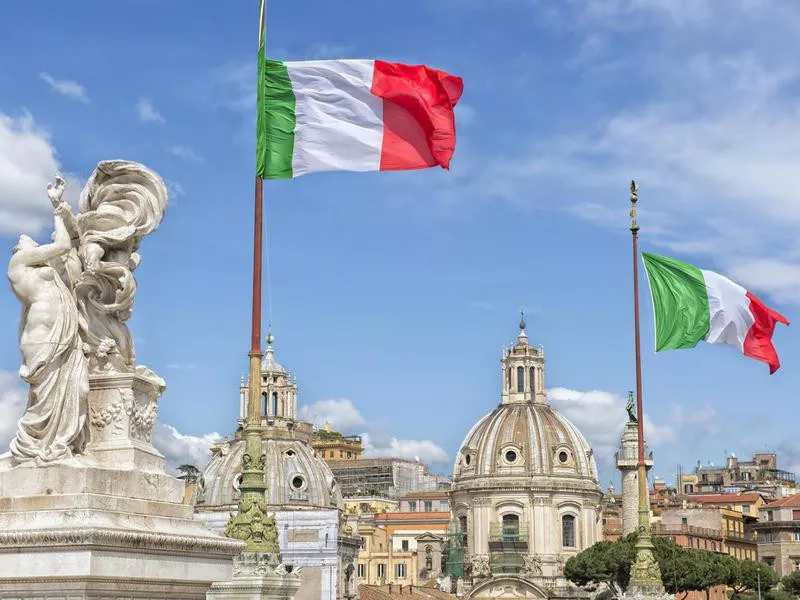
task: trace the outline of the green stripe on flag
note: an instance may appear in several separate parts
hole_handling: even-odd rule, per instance
[[[293,177],[292,162],[294,143],[294,132],[296,123],[295,110],[295,98],[285,64],[281,61],[265,60],[262,49],[259,49],[259,86],[258,95],[259,105],[257,121],[257,175],[265,179],[284,179]]]
[[[642,255],[651,289],[656,325],[656,351],[692,348],[708,334],[710,323],[710,316],[705,280],[701,271],[692,265],[671,258],[653,254],[643,253]]]

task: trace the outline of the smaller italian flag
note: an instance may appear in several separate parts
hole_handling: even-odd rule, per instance
[[[768,307],[750,292],[736,283],[712,271],[704,270],[672,258],[652,254],[642,253],[652,295],[656,326],[656,350],[693,348],[700,340],[715,344],[727,344],[738,348],[744,355],[766,363],[770,366],[770,374],[774,373],[780,366],[778,355],[772,343],[772,335],[777,322],[790,325],[785,317]]]
[[[460,78],[424,65],[408,65],[377,60],[332,60],[285,62],[264,59],[263,43],[259,53],[257,175],[265,179],[284,179],[321,171],[363,171],[419,169],[439,165],[447,170],[455,148],[455,123],[454,108],[462,93],[463,85]]]

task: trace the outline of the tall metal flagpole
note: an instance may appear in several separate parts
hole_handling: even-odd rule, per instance
[[[266,458],[262,451],[261,410],[261,363],[263,354],[261,348],[262,277],[263,221],[263,178],[257,174],[255,181],[254,219],[253,272],[251,337],[249,356],[249,373],[247,419],[244,431],[245,449],[242,459],[242,477],[240,485],[240,499],[237,514],[232,514],[225,531],[225,535],[248,542],[244,552],[253,552],[277,554],[279,550],[277,530],[274,518],[268,515],[265,494],[266,488],[264,471]],[[260,0],[259,61],[264,59],[261,51],[265,26],[265,0]]]
[[[638,284],[638,235],[639,227],[636,219],[637,213],[638,187],[635,181],[631,181],[630,190],[631,209],[630,213],[631,221],[630,230],[632,234],[634,309],[636,378],[638,446],[638,492],[639,502],[636,553],[636,558],[631,567],[628,594],[648,596],[665,595],[659,566],[654,557],[649,514],[647,478],[647,471],[645,461],[644,427],[640,341],[639,295]]]

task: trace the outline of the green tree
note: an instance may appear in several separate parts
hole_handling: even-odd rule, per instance
[[[738,595],[747,591],[752,591],[758,594],[758,585],[759,579],[761,584],[761,591],[762,595],[775,585],[777,581],[777,577],[775,573],[769,566],[764,563],[750,560],[737,560],[735,563],[735,571],[733,579],[729,584],[733,589],[734,595]]]
[[[602,541],[595,544],[567,561],[564,568],[564,574],[567,579],[579,586],[584,587],[588,585],[604,583],[617,595],[623,593],[627,588],[629,577],[630,567],[635,556],[635,548],[628,538],[615,542]]]
[[[182,474],[177,477],[180,479],[182,479],[188,483],[197,483],[200,475],[200,470],[196,466],[189,464],[183,464],[176,468]]]
[[[789,593],[795,596],[800,596],[800,571],[795,571],[789,575],[785,576],[781,581],[784,590]]]

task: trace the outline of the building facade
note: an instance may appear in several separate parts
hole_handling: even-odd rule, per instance
[[[733,493],[751,490],[758,491],[774,499],[797,493],[798,489],[794,473],[778,468],[778,455],[774,452],[763,452],[754,454],[750,461],[741,461],[733,454],[729,455],[722,466],[704,465],[699,462],[692,473],[678,475],[677,488],[681,494],[689,495],[696,494],[710,494]]]
[[[782,577],[800,569],[800,495],[794,495],[774,501],[760,508],[760,520],[755,526],[758,538],[758,547],[759,559],[767,563]]]
[[[427,466],[420,462],[401,458],[367,458],[359,460],[329,460],[328,464],[334,475],[344,497],[376,496],[393,499],[397,499],[409,493],[421,491],[434,491],[439,489],[439,477],[429,472]]]
[[[358,562],[359,583],[374,585],[396,584],[403,585],[422,585],[437,580],[442,574],[443,554],[447,539],[446,535],[450,522],[448,492],[435,491],[412,493],[400,499],[398,511],[378,513],[359,520],[358,532],[361,537],[361,549]]]
[[[314,432],[314,435],[311,441],[311,445],[320,457],[327,462],[336,461],[340,461],[361,460],[363,451],[362,438],[356,435],[346,436],[333,430],[330,423],[326,422],[322,428]]]
[[[451,569],[450,574],[458,580],[469,598],[546,597],[580,595],[563,577],[563,566],[567,559],[601,539],[600,509],[602,497],[592,450],[576,427],[548,404],[545,389],[545,364],[543,348],[529,345],[523,319],[515,346],[504,350],[501,362],[501,404],[479,421],[467,435],[456,457],[451,495],[452,530],[463,534],[459,542],[465,555],[463,574]],[[449,554],[459,550],[451,543]]]
[[[265,478],[268,507],[277,522],[281,558],[288,564],[302,566],[302,584],[295,600],[350,600],[357,596],[356,574],[359,540],[343,526],[342,498],[330,468],[318,456],[310,444],[313,434],[312,425],[297,419],[297,382],[275,357],[271,334],[262,364],[262,451],[266,457]],[[242,428],[247,416],[246,401],[240,401],[239,427],[233,437],[213,446],[211,460],[202,470],[194,498],[196,518],[205,521],[213,531],[222,532],[231,513],[238,509],[242,457],[245,447]],[[239,394],[247,399],[248,388],[244,383]]]

